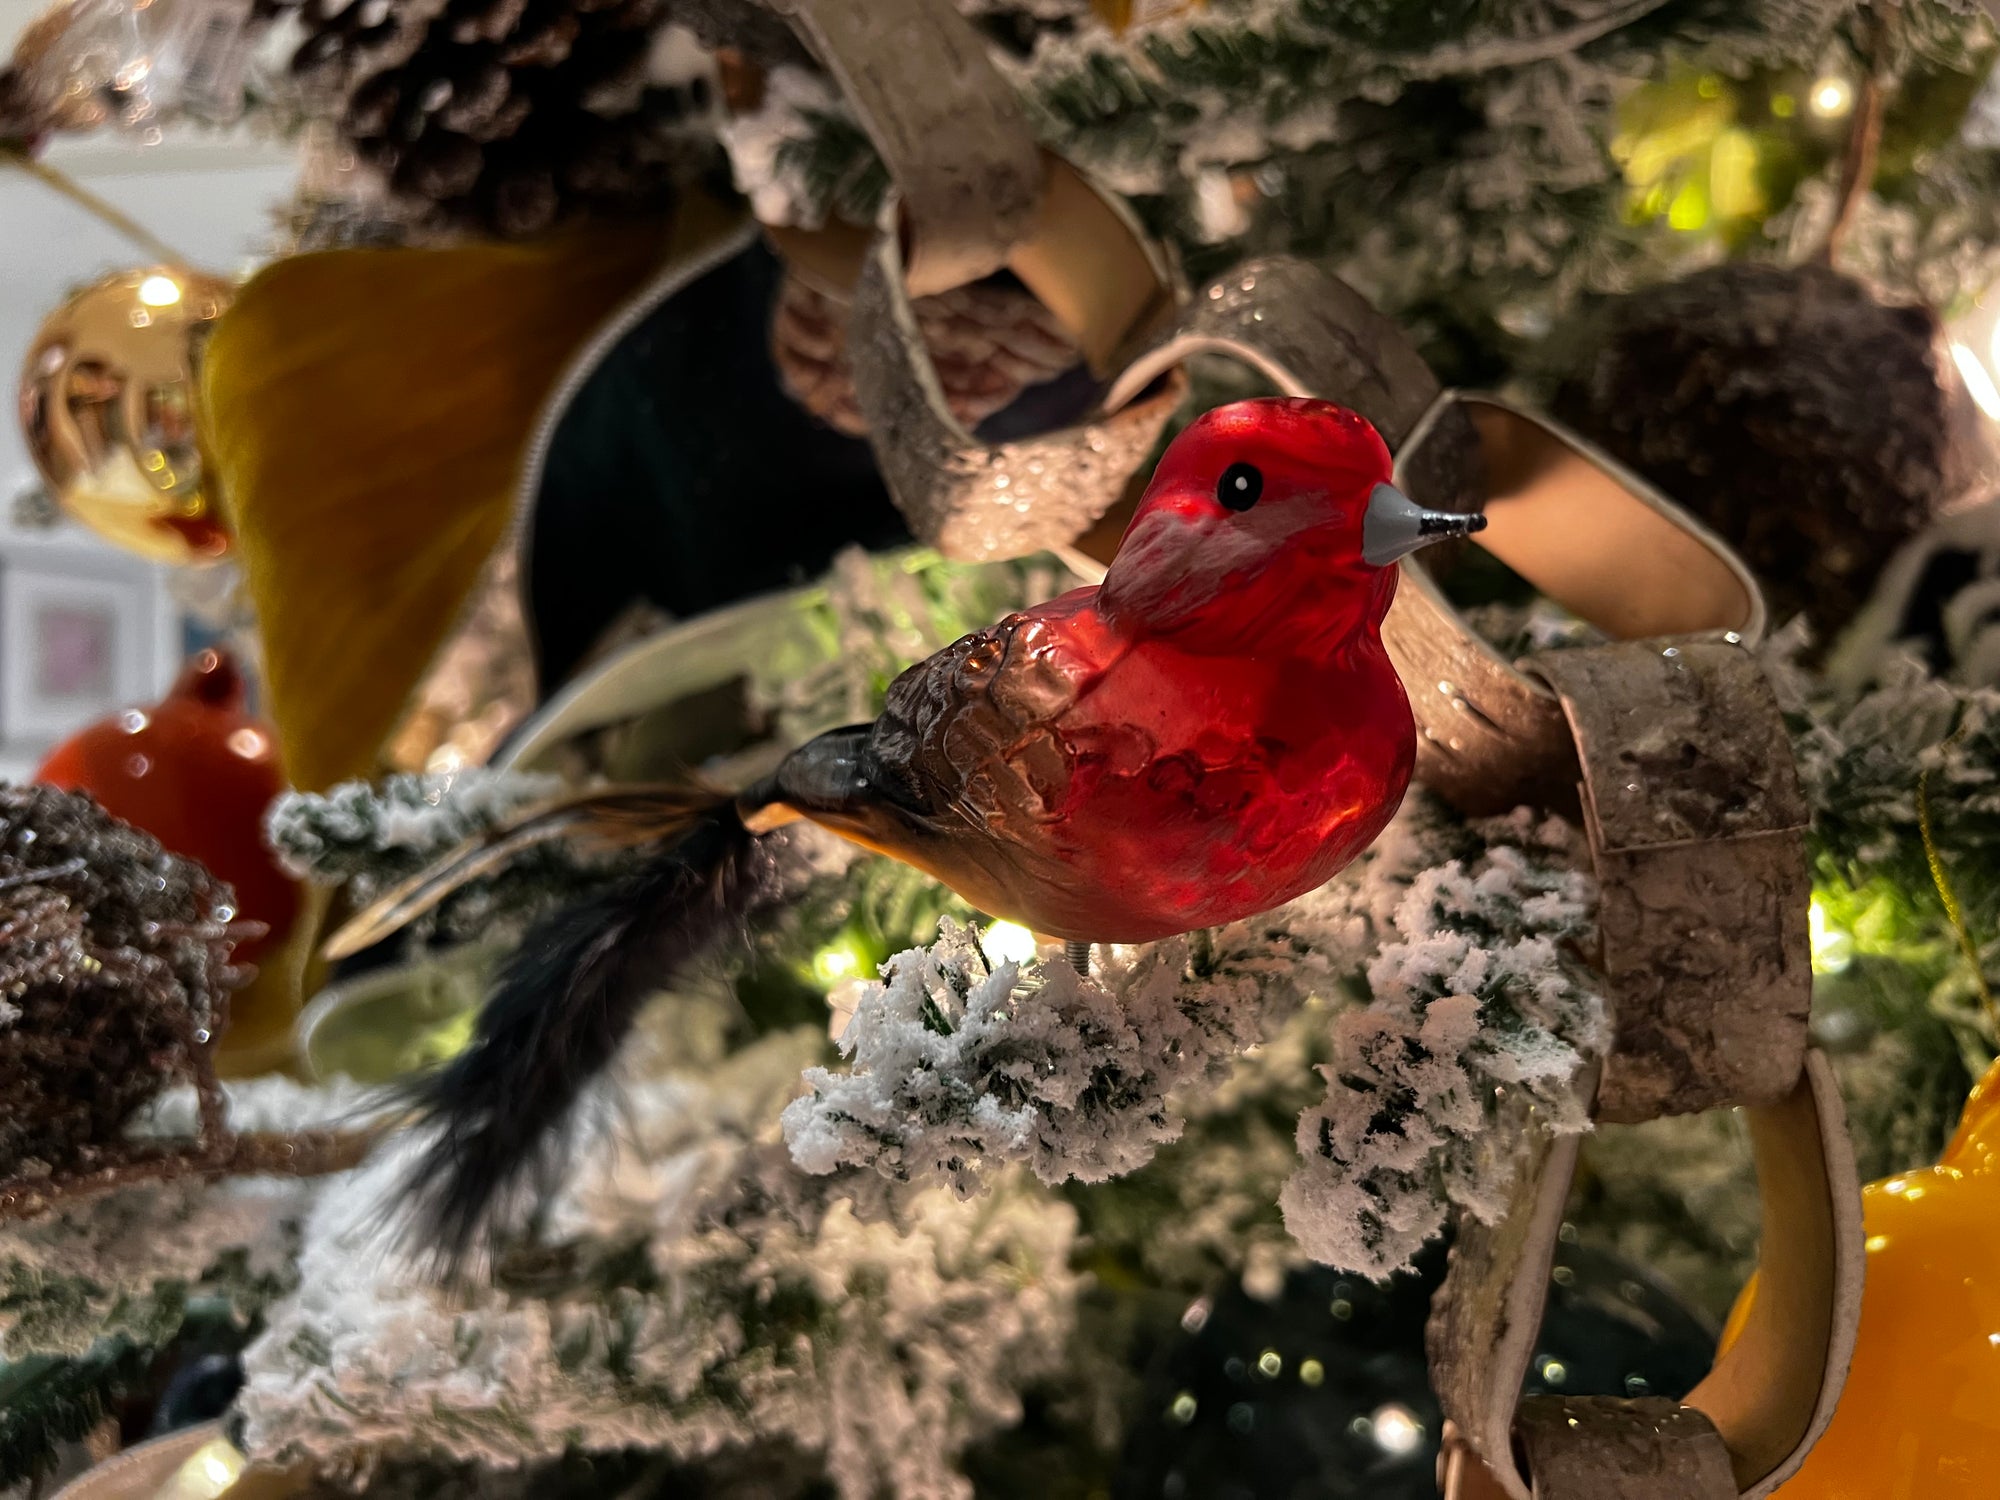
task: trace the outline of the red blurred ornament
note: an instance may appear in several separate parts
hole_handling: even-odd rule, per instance
[[[279,867],[263,840],[263,820],[270,803],[284,788],[273,733],[246,712],[246,687],[233,657],[211,648],[192,658],[167,696],[153,708],[127,710],[85,728],[53,750],[36,773],[38,781],[92,794],[111,814],[153,835],[170,851],[196,860],[235,890],[240,916],[266,925],[267,933],[238,946],[239,958],[255,964],[279,950],[300,913],[301,887]]]

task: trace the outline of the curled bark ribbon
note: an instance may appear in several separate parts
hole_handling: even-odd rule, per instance
[[[1080,348],[1089,371],[1102,372],[1177,305],[1180,290],[1172,270],[1124,205],[1062,160],[1037,149],[1010,85],[994,69],[978,34],[949,7],[927,0],[801,0],[794,24],[840,83],[865,131],[881,153],[893,184],[871,243],[830,232],[771,232],[792,265],[837,297],[852,292],[848,341],[855,396],[888,487],[918,537],[957,559],[1018,556],[1067,541],[1111,507],[1152,450],[1183,391],[1177,376],[1136,398],[1099,408],[1083,391],[1084,415],[1071,426],[996,442],[979,441],[949,412],[911,301],[1005,269],[1038,298]]]

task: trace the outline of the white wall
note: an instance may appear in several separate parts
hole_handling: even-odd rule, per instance
[[[73,288],[106,272],[142,264],[147,254],[36,180],[16,170],[0,168],[0,384],[7,394],[0,416],[0,622],[7,618],[7,579],[33,579],[46,596],[49,577],[74,572],[80,597],[92,577],[123,580],[135,599],[127,618],[141,622],[137,639],[120,639],[119,692],[145,702],[166,689],[180,654],[179,623],[165,593],[162,570],[128,557],[72,525],[49,535],[23,535],[4,512],[33,474],[14,413],[20,360],[42,318]],[[196,267],[231,276],[247,270],[272,240],[275,213],[288,200],[296,173],[292,148],[247,136],[182,131],[149,148],[111,134],[51,141],[43,157],[146,227]],[[0,722],[0,779],[24,775],[54,736],[42,727],[23,734]],[[10,51],[16,33],[43,8],[43,0],[0,0],[0,47]],[[22,641],[0,638],[0,706],[28,673]],[[77,728],[97,711],[78,708]]]

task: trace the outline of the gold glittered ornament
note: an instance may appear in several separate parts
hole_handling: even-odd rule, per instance
[[[220,278],[171,266],[157,265],[111,274],[73,295],[43,322],[26,354],[20,386],[20,418],[27,446],[46,484],[67,513],[116,545],[151,559],[183,564],[221,557],[229,547],[211,488],[205,484],[195,416],[197,358],[208,329],[230,303],[233,288]]]

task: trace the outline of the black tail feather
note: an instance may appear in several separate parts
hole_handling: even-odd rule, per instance
[[[411,1086],[410,1102],[429,1118],[434,1132],[407,1180],[411,1215],[409,1234],[447,1275],[460,1269],[496,1219],[514,1203],[537,1168],[550,1163],[583,1089],[610,1065],[647,999],[672,984],[769,898],[776,886],[775,863],[760,839],[744,827],[733,802],[722,802],[700,815],[667,853],[615,886],[532,927],[507,964],[480,1012],[468,1050]]]

